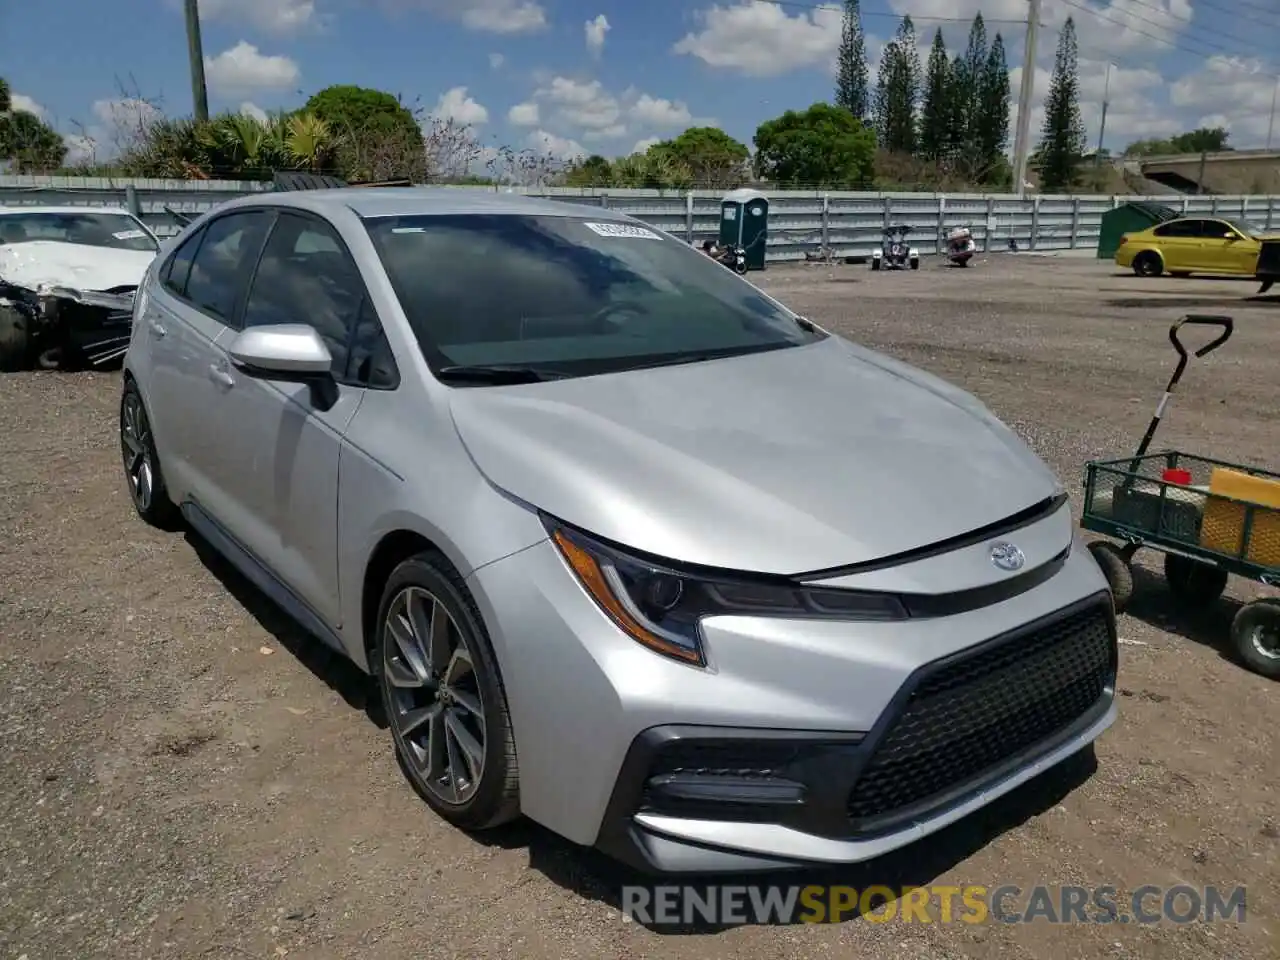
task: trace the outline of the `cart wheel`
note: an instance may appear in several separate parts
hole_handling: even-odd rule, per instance
[[[1236,652],[1249,669],[1265,677],[1280,680],[1280,601],[1263,599],[1247,604],[1238,611],[1231,625],[1231,639]]]
[[[1128,605],[1134,592],[1134,583],[1130,560],[1126,557],[1122,548],[1113,543],[1099,540],[1089,543],[1088,548],[1100,568],[1112,591],[1114,608],[1117,614],[1122,613]]]
[[[870,265],[871,270],[876,271],[880,270],[881,266],[881,261],[877,258],[872,258]]]
[[[1207,563],[1167,552],[1164,563],[1165,577],[1176,599],[1191,606],[1206,606],[1217,600],[1224,591],[1228,581],[1228,572]]]

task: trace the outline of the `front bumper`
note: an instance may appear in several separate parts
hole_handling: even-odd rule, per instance
[[[680,726],[654,727],[635,739],[622,766],[597,846],[645,872],[726,872],[869,860],[904,846],[955,822],[1064,760],[1097,738],[1115,719],[1116,634],[1109,595],[1103,593],[980,645],[919,668],[902,686],[870,732],[864,735]]]
[[[500,662],[520,765],[522,810],[528,817],[579,844],[595,845],[640,867],[666,872],[771,869],[790,864],[856,861],[900,847],[965,815],[1092,741],[1113,719],[1115,628],[1106,582],[1078,538],[1063,556],[1060,545],[1071,538],[1070,513],[1065,510],[1017,534],[1026,554],[1034,586],[941,616],[888,624],[719,617],[703,624],[710,662],[704,670],[656,655],[618,631],[576,581],[553,545],[545,541],[475,571],[468,580]],[[915,578],[956,589],[987,589],[969,578],[985,561],[985,543],[837,582],[852,587],[913,589]],[[1069,616],[1092,615],[1087,640],[1039,636]],[[949,694],[939,677],[958,662],[963,672],[985,657],[986,666]],[[903,751],[901,734],[915,724],[930,732],[933,751]],[[898,764],[916,770],[915,786],[883,776],[896,751]],[[999,661],[1000,651],[1038,652],[1038,657]],[[952,774],[944,781],[927,777],[934,767]],[[959,713],[938,713],[952,698]]]

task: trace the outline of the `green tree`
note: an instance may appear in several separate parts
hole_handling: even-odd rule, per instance
[[[9,112],[11,108],[11,90],[8,81],[0,76],[0,114],[5,114]]]
[[[422,178],[426,165],[424,134],[417,118],[397,97],[383,91],[351,85],[332,85],[313,94],[300,112],[322,119],[336,144],[338,172],[348,180],[387,179],[406,176],[415,179]]]
[[[746,179],[749,151],[746,146],[719,129],[711,127],[692,127],[673,139],[658,143],[649,148],[647,154],[666,156],[679,167],[688,170],[696,186],[720,189],[736,187]]]
[[[874,175],[875,135],[847,109],[819,101],[803,112],[789,110],[781,116],[761,124],[754,137],[757,173],[762,179],[785,186],[858,187],[870,182]]]
[[[1069,17],[1064,24],[1057,48],[1051,85],[1044,103],[1044,117],[1040,148],[1040,185],[1045,192],[1060,192],[1071,189],[1077,181],[1083,154],[1086,147],[1086,134],[1079,105],[1078,51],[1074,21]]]
[[[1010,114],[1010,81],[1005,49],[1001,35],[997,32],[988,53],[978,88],[978,106],[974,133],[983,181],[990,182],[994,172],[1002,170],[1008,141],[1008,130]]]
[[[945,161],[951,153],[951,130],[953,122],[953,108],[955,89],[952,82],[951,67],[942,32],[940,27],[935,34],[926,70],[919,140],[919,153],[924,159],[935,162]]]
[[[612,166],[607,158],[600,155],[592,155],[572,164],[564,172],[564,181],[566,186],[577,187],[604,187],[612,185]]]
[[[1170,140],[1170,145],[1175,153],[1222,152],[1233,150],[1228,144],[1229,134],[1225,128],[1217,127],[1215,128],[1201,128],[1174,136]]]
[[[982,120],[981,86],[988,56],[988,43],[985,22],[980,11],[972,22],[966,47],[956,79],[959,123],[962,129],[961,141],[971,160],[978,150],[979,139],[978,130]]]
[[[848,110],[858,119],[865,122],[869,115],[870,109],[868,86],[869,82],[865,48],[865,37],[861,21],[859,0],[845,0],[844,5],[841,40],[838,57],[838,74],[835,100],[836,104]]]
[[[881,147],[892,153],[914,154],[917,144],[917,126],[916,107],[919,99],[920,67],[914,24],[908,14],[902,20],[894,39],[886,47],[882,55],[876,91],[876,127]]]
[[[68,148],[64,139],[57,131],[30,112],[9,110],[0,116],[0,160],[11,160],[17,173],[23,173],[55,170],[62,166]]]

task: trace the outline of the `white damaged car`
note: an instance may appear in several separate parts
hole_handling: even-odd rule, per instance
[[[120,359],[128,345],[134,292],[160,248],[160,240],[136,217],[124,209],[75,206],[0,206],[0,370],[21,370],[36,365],[47,369],[87,362],[95,366]]]

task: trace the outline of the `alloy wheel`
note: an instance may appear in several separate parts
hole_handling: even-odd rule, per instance
[[[154,464],[152,439],[148,421],[140,399],[136,393],[130,392],[124,398],[121,413],[120,436],[123,461],[132,499],[139,510],[145,512],[151,507],[154,491]]]
[[[1268,660],[1280,660],[1280,618],[1274,618],[1270,623],[1260,623],[1254,626],[1250,634],[1250,642],[1259,655]]]
[[[434,796],[447,805],[463,805],[475,794],[484,772],[486,737],[483,699],[472,653],[456,621],[439,599],[422,587],[410,586],[400,591],[391,601],[384,626],[383,670],[388,692],[389,719],[403,748],[403,756]]]

